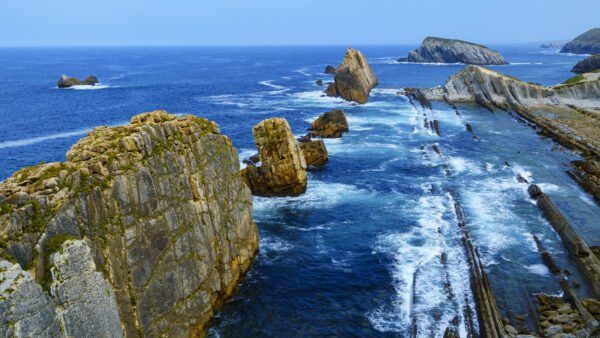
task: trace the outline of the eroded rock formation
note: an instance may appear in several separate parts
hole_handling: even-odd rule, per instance
[[[335,70],[334,78],[335,82],[329,85],[325,93],[329,96],[339,96],[349,101],[354,101],[358,103],[366,103],[371,89],[377,85],[378,81],[366,59],[360,51],[348,48],[345,56],[342,62]]]
[[[323,140],[311,140],[313,141],[303,142],[299,144],[305,158],[306,164],[309,166],[320,166],[326,164],[328,160],[328,153],[325,145]]]
[[[600,28],[594,28],[578,36],[572,41],[564,45],[560,52],[563,53],[586,54],[596,54],[600,53]]]
[[[252,129],[261,165],[257,166],[250,164],[241,171],[246,183],[255,195],[262,196],[297,196],[305,192],[307,183],[306,162],[303,153],[294,136],[286,119],[282,118],[271,118],[260,122]]]
[[[51,295],[65,306],[75,306],[79,310],[70,314],[65,312],[78,335],[82,325],[88,325],[87,317],[110,313],[108,308],[89,309],[89,303],[75,301],[81,279],[108,295],[110,291],[93,270],[101,271],[114,291],[120,322],[125,336],[184,336],[202,333],[215,308],[233,293],[239,280],[248,269],[258,246],[258,233],[252,217],[252,195],[240,176],[238,154],[228,138],[220,134],[218,126],[213,122],[193,116],[177,117],[161,110],[134,116],[129,125],[96,128],[72,147],[67,154],[67,162],[43,164],[18,171],[0,185],[0,230],[2,253],[15,258],[31,277],[22,299],[32,299],[40,309],[48,309],[49,295],[41,290],[39,284],[49,288]],[[63,279],[48,283],[50,269],[45,260],[48,242],[60,235],[68,235],[83,239],[89,244],[91,251],[71,246],[52,259],[53,271]],[[45,316],[37,325],[43,325],[49,335],[55,335],[51,325],[46,325],[49,317]],[[86,271],[77,274],[69,273],[68,268],[77,266]],[[97,269],[83,259],[90,254]],[[13,319],[4,317],[3,327]],[[63,257],[65,253],[74,254],[73,258]]]
[[[480,65],[497,65],[508,64],[503,56],[498,52],[481,45],[459,40],[448,39],[433,37],[427,37],[416,50],[409,52],[408,57],[399,59],[402,62],[444,63],[462,63]]]
[[[59,79],[56,85],[60,88],[67,88],[76,85],[89,85],[93,86],[99,83],[98,79],[95,76],[91,75],[83,81],[83,82],[76,78],[67,76],[63,74]]]
[[[578,62],[571,71],[571,72],[578,73],[584,73],[591,72],[596,70],[600,70],[600,54],[596,54]]]
[[[307,130],[312,131],[311,136],[315,136],[325,138],[338,138],[342,137],[342,133],[348,132],[348,123],[345,115],[342,109],[338,109],[324,113],[312,123],[312,127]]]

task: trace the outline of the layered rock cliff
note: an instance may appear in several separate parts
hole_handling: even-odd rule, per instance
[[[564,45],[560,52],[562,53],[585,54],[596,54],[600,53],[600,28],[594,28],[578,36],[572,41]]]
[[[0,184],[0,232],[3,257],[12,257],[19,263],[9,268],[26,276],[18,281],[27,285],[18,288],[25,309],[9,318],[4,315],[2,326],[22,321],[30,331],[56,336],[50,303],[58,303],[53,312],[64,317],[61,334],[82,335],[88,325],[101,315],[111,317],[110,300],[96,306],[77,298],[81,293],[95,299],[101,295],[81,289],[82,285],[93,286],[104,295],[114,294],[119,321],[118,331],[110,321],[102,321],[110,336],[166,335],[180,336],[200,334],[216,308],[231,294],[251,263],[258,246],[258,233],[252,217],[252,195],[240,176],[237,152],[227,137],[222,135],[214,122],[192,116],[178,117],[161,111],[134,116],[128,126],[96,128],[72,147],[67,154],[67,162],[43,164],[21,170]],[[88,251],[79,244],[71,244],[53,257],[47,255],[53,239],[65,235],[83,239],[90,247]],[[78,274],[74,273],[68,268],[77,268]],[[93,264],[85,257],[93,257]]]
[[[433,37],[427,37],[416,50],[409,52],[408,57],[399,59],[399,61],[408,62],[441,63],[462,63],[478,65],[497,65],[508,64],[503,56],[498,52],[481,45],[459,40],[448,39]]]
[[[594,71],[600,69],[600,54],[596,54],[578,62],[571,71],[571,72],[578,73],[585,73]]]
[[[325,92],[329,96],[339,96],[349,101],[354,101],[358,103],[366,103],[371,89],[377,85],[378,81],[366,59],[362,53],[349,47],[346,52],[346,55],[340,65],[335,69],[334,78],[335,82],[329,85]]]
[[[303,153],[294,136],[286,119],[274,117],[260,122],[253,129],[253,133],[261,166],[250,164],[241,171],[246,183],[255,195],[262,196],[297,196],[305,192],[307,183],[306,162]]]

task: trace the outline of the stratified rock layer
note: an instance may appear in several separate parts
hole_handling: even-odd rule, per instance
[[[594,28],[578,36],[572,41],[564,45],[560,52],[562,53],[585,54],[596,54],[600,53],[600,28]]]
[[[348,123],[345,115],[343,110],[339,109],[324,113],[312,123],[312,127],[308,130],[312,132],[312,136],[318,136],[324,138],[338,138],[342,137],[342,133],[348,132]]]
[[[434,37],[427,37],[416,50],[409,52],[408,58],[400,60],[402,61],[432,63],[462,63],[478,65],[497,65],[508,64],[503,56],[498,52],[481,45],[459,40],[446,39]]]
[[[258,232],[252,218],[252,195],[240,176],[238,154],[228,138],[220,134],[218,126],[213,122],[192,116],[177,117],[161,110],[132,117],[130,125],[96,128],[69,150],[66,163],[51,163],[23,169],[0,184],[0,233],[4,254],[11,255],[42,284],[48,271],[42,258],[48,240],[62,234],[83,238],[91,247],[95,265],[109,280],[115,295],[123,331],[126,336],[148,335],[184,336],[201,333],[216,307],[232,294],[239,280],[248,269],[258,246]],[[56,296],[78,293],[66,280],[51,287]],[[97,312],[84,311],[79,316],[94,316]],[[76,305],[70,298],[67,303]]]
[[[314,141],[304,142],[299,144],[300,147],[304,155],[307,166],[320,166],[326,164],[328,160],[328,153],[325,145],[323,140],[312,140]]]
[[[600,70],[600,54],[596,54],[578,62],[571,71],[571,72],[578,73],[584,73],[591,72],[596,70]]]
[[[360,51],[348,48],[345,56],[341,64],[335,69],[334,84],[330,84],[326,91],[327,96],[340,96],[349,101],[354,101],[358,103],[366,103],[371,89],[377,85],[378,81],[366,59]]]
[[[305,192],[307,183],[306,164],[302,151],[297,143],[286,119],[282,118],[273,118],[262,121],[253,128],[253,132],[261,166],[248,165],[242,172],[245,181],[251,189],[253,194],[261,196],[297,196]]]

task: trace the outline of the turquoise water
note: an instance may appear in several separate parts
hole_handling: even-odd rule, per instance
[[[536,292],[559,293],[560,288],[541,261],[532,236],[537,235],[562,267],[574,272],[570,279],[582,281],[559,239],[526,193],[527,186],[516,181],[518,174],[542,186],[590,245],[600,244],[597,227],[600,219],[600,207],[564,173],[577,154],[551,150],[557,145],[503,111],[492,113],[475,105],[459,105],[460,116],[449,106],[437,102],[430,112],[414,106],[396,93],[398,88],[441,85],[465,65],[404,64],[394,61],[416,46],[353,46],[364,52],[380,82],[365,106],[323,96],[316,80],[332,81],[331,75],[321,74],[327,64],[337,65],[345,53],[345,46],[321,47],[118,48],[78,49],[0,49],[0,171],[0,180],[23,167],[41,162],[62,161],[66,151],[93,126],[125,124],[132,115],[160,108],[178,114],[192,113],[216,121],[244,158],[255,152],[251,129],[257,122],[273,116],[286,117],[296,135],[302,135],[316,117],[328,110],[344,108],[351,129],[343,138],[325,140],[331,160],[324,168],[310,168],[307,193],[297,198],[254,198],[254,216],[260,232],[260,249],[252,268],[234,296],[216,315],[208,332],[211,337],[336,335],[353,336],[408,336],[415,325],[418,336],[440,336],[457,315],[459,332],[465,333],[463,307],[473,302],[453,204],[456,199],[464,207],[470,232],[486,266],[501,312],[509,309],[515,314],[527,314],[526,299]],[[569,70],[582,56],[562,55],[530,45],[495,46],[513,65],[489,67],[527,81],[551,85],[571,77]],[[83,78],[92,73],[102,81],[102,87],[58,90],[55,82],[62,73]],[[424,116],[439,121],[441,137],[423,126]],[[465,128],[466,122],[473,127],[477,140]],[[588,292],[584,286],[577,291],[584,297]]]

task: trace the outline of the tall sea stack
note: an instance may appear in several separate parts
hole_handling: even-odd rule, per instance
[[[359,51],[349,47],[341,64],[335,69],[334,78],[335,82],[329,85],[326,91],[327,96],[339,96],[349,101],[354,101],[362,104],[367,102],[371,89],[377,85],[378,81],[366,59],[363,54]]]

